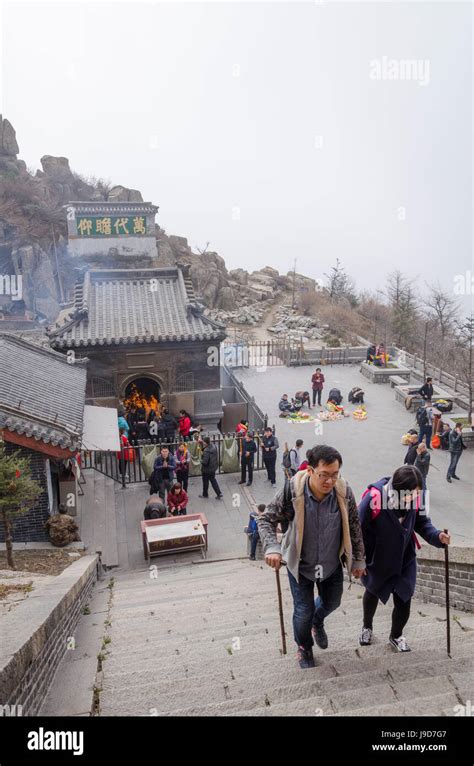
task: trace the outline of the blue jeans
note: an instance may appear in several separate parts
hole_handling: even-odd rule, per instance
[[[462,453],[461,451],[457,452],[450,452],[450,463],[448,469],[447,476],[451,478],[452,476],[456,475],[456,471],[457,465]]]
[[[258,530],[255,530],[250,536],[251,545],[250,548],[250,556],[255,557],[256,553],[257,546],[260,538]]]
[[[430,448],[431,444],[432,430],[432,425],[431,425],[420,426],[419,439],[420,444],[423,440],[423,437],[426,436],[426,448]]]
[[[343,573],[342,566],[340,563],[334,573],[325,580],[316,582],[318,597],[314,600],[314,587],[315,583],[300,575],[299,584],[288,569],[289,581],[294,603],[293,622],[294,638],[297,645],[307,649],[313,646],[313,640],[311,630],[313,626],[322,626],[326,617],[340,606],[343,589]]]

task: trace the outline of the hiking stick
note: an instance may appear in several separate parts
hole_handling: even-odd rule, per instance
[[[279,570],[275,569],[278,599],[279,612],[281,633],[282,643],[282,652],[285,656],[287,652],[286,641],[283,610],[281,587],[280,583]]]
[[[446,597],[446,610],[447,632],[447,653],[450,658],[451,656],[450,625],[450,614],[449,591],[449,556],[448,549],[449,545],[445,544],[445,575]],[[448,535],[448,530],[444,528],[444,533]]]

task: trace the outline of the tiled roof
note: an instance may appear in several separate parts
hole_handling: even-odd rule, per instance
[[[11,334],[1,333],[0,338],[0,429],[5,429],[34,438],[38,441],[73,450],[79,446],[82,432],[87,371],[85,362],[80,360],[73,364],[69,364],[65,355],[51,350]]]
[[[83,282],[76,287],[74,306],[69,316],[47,330],[51,345],[56,348],[191,341],[219,341],[225,337],[225,328],[202,314],[202,307],[197,303],[189,280],[185,281],[182,271],[177,266],[157,269],[119,270],[92,270],[85,273]]]
[[[158,207],[149,202],[113,202],[91,201],[72,201],[62,207],[66,208],[73,207],[78,215],[84,214],[88,215],[99,214],[123,213],[154,214],[158,211]]]

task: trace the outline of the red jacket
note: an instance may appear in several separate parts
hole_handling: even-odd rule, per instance
[[[169,491],[167,496],[167,500],[170,512],[175,511],[179,505],[183,508],[186,508],[188,503],[188,495],[182,488],[181,491],[177,496],[173,491]]]
[[[133,448],[130,448],[130,444],[128,438],[123,433],[121,436],[122,452],[116,452],[117,458],[119,461],[123,457],[124,460],[133,462],[134,458],[134,452]]]
[[[191,421],[189,417],[185,416],[179,418],[179,429],[180,433],[183,437],[187,437],[189,434],[191,427]]]
[[[314,373],[312,376],[311,380],[312,384],[312,389],[317,391],[323,389],[323,385],[325,381],[324,375],[321,373]]]

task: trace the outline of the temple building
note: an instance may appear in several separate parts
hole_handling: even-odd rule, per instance
[[[90,269],[84,273],[82,282],[76,286],[73,306],[62,313],[55,325],[48,329],[49,342],[53,349],[67,353],[70,358],[89,358],[86,403],[114,407],[137,393],[142,399],[162,402],[176,415],[181,408],[186,410],[207,427],[215,429],[223,414],[220,375],[220,344],[225,336],[225,328],[203,315],[201,305],[196,301],[191,282],[178,267],[145,269]]]

